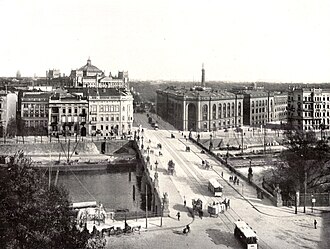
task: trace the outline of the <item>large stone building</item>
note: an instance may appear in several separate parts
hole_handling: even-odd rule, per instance
[[[87,125],[86,121],[88,120],[88,102],[86,97],[80,95],[74,94],[69,93],[65,91],[58,91],[51,94],[49,101],[49,115],[47,118],[48,124],[49,134],[54,135],[76,135],[87,136]]]
[[[107,77],[102,70],[91,64],[91,59],[87,59],[87,64],[83,66],[78,69],[71,71],[70,77],[72,81],[73,87],[93,88],[97,87],[102,88],[124,88],[129,89],[128,80],[128,72],[120,71],[117,76],[112,76],[111,73]]]
[[[228,128],[243,126],[243,95],[235,94],[220,90],[214,90],[201,86],[197,86],[189,89],[170,87],[164,90],[157,90],[157,96],[156,111],[158,115],[178,129],[185,131],[210,131]],[[204,73],[203,71],[202,78],[202,84],[204,84]]]
[[[124,89],[104,88],[95,88],[81,89],[77,88],[68,90],[73,93],[79,94],[86,97],[88,101],[88,128],[87,132],[91,135],[99,134],[105,137],[124,134],[128,134],[131,130],[133,125],[133,98],[132,94],[128,91]]]
[[[303,88],[294,88],[289,91],[288,98],[288,122],[292,127],[303,130],[329,130],[330,120],[330,89]]]
[[[18,111],[20,113],[20,117],[25,121],[26,133],[24,134],[28,135],[33,130],[38,130],[38,132],[46,133],[48,125],[49,103],[49,98],[51,94],[48,92],[31,91],[33,92],[21,92],[19,96],[20,96],[19,100]]]

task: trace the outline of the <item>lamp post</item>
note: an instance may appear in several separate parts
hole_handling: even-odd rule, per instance
[[[149,157],[149,155],[150,147],[148,145],[147,149],[147,153]]]
[[[229,144],[225,145],[227,146],[226,161],[226,165],[227,164],[229,155]]]
[[[144,137],[142,135],[141,137],[141,149],[143,149],[144,145],[143,146],[143,141]]]
[[[162,227],[163,221],[162,217],[163,219],[164,205],[164,198],[162,198],[161,205],[161,216],[160,223],[160,227]]]

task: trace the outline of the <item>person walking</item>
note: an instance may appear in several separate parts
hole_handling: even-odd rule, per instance
[[[237,185],[239,185],[239,179],[237,177]]]
[[[180,221],[180,212],[178,212],[177,215],[178,221]]]
[[[228,208],[230,208],[230,199],[228,197],[227,204]]]
[[[187,233],[191,232],[190,231],[190,228],[189,223],[187,226],[186,224]]]
[[[184,207],[186,207],[186,200],[184,196]]]
[[[317,222],[314,218],[314,228],[317,229]]]

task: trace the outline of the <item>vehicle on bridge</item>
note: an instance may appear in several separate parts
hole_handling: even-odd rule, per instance
[[[235,225],[234,234],[237,239],[243,244],[245,248],[250,249],[257,249],[257,238],[256,234],[252,229],[246,222],[242,221],[241,222],[240,220],[234,223]]]
[[[208,185],[208,189],[215,195],[213,196],[220,197],[221,197],[223,193],[223,187],[215,178],[211,178],[209,181]]]

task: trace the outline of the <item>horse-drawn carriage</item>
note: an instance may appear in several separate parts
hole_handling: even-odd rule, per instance
[[[202,167],[208,170],[208,169],[212,169],[212,167],[208,161],[206,160],[202,160]]]
[[[168,173],[171,175],[173,175],[175,171],[175,162],[174,164],[173,160],[170,160],[168,163]]]
[[[198,214],[201,218],[203,215],[203,203],[201,199],[200,201],[199,197],[197,200],[193,199],[192,200],[193,214],[198,213]]]

